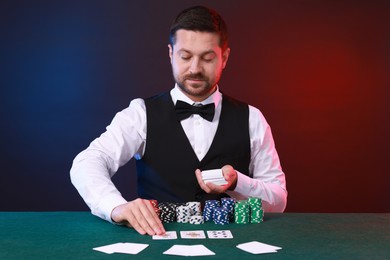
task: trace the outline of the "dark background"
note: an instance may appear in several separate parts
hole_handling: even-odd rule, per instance
[[[167,47],[169,24],[180,10],[196,4],[205,4],[217,9],[224,17],[229,27],[231,55],[220,85],[223,91],[257,107],[263,112],[271,126],[287,180],[289,212],[390,212],[389,178],[390,132],[389,114],[390,88],[389,72],[390,68],[389,4],[384,1],[312,1],[296,0],[274,1],[151,1],[0,1],[0,82],[1,148],[0,211],[87,210],[86,206],[70,182],[69,173],[73,158],[103,132],[115,114],[126,107],[133,98],[150,96],[171,89],[173,85]],[[114,175],[114,181],[127,200],[133,199],[136,195],[134,160]]]

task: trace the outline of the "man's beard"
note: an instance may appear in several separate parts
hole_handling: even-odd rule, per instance
[[[208,78],[201,73],[196,73],[198,74],[193,74],[187,75],[182,78],[182,80],[180,80],[176,77],[175,76],[175,81],[182,91],[192,96],[202,97],[207,95],[210,94],[210,90],[217,84],[210,84],[210,82]],[[198,83],[194,84],[193,83],[191,87],[187,86],[186,86],[186,80],[201,80],[201,81],[198,85]]]

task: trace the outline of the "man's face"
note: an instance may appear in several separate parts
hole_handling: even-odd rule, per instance
[[[173,47],[169,44],[169,54],[172,66],[173,74],[175,80],[178,85],[185,94],[194,101],[201,102],[216,90],[216,86],[221,76],[222,71],[226,65],[230,51],[228,47],[222,54],[222,50],[219,44],[219,37],[217,34],[208,32],[198,32],[180,29],[176,33],[176,41]]]

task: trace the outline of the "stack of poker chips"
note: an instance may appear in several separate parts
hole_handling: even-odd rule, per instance
[[[190,208],[190,212],[192,216],[200,216],[202,215],[201,204],[202,203],[194,201],[192,202],[187,202],[186,205]]]
[[[234,214],[235,200],[234,198],[226,197],[225,198],[221,198],[221,207],[225,209],[228,213],[229,222],[230,221],[234,221]]]
[[[178,223],[189,223],[191,215],[191,211],[189,206],[187,205],[181,205],[176,208],[176,218]]]
[[[176,221],[180,223],[203,224],[204,222],[201,209],[201,202],[174,203],[168,202],[161,202],[157,204],[157,201],[153,200],[149,200],[154,207],[157,214],[162,222],[167,223]]]
[[[204,210],[203,208],[203,213],[204,221],[211,221],[213,220],[213,216],[215,208],[219,208],[220,206],[220,202],[217,200],[206,200],[205,203]]]
[[[248,201],[250,209],[250,222],[253,223],[259,223],[263,222],[264,212],[262,205],[262,202],[260,198],[253,197],[249,197],[251,198],[248,198]]]
[[[167,223],[171,222],[176,221],[176,209],[178,205],[178,204],[173,203],[169,202],[160,202],[158,205],[159,211],[160,209],[160,220],[163,222]]]
[[[176,209],[176,216],[177,222],[182,223],[200,224],[203,223],[203,219],[201,209],[201,203],[199,202],[187,202],[186,204],[178,206]]]
[[[189,222],[191,224],[202,224],[204,223],[204,219],[203,216],[195,215],[193,216],[191,216]]]
[[[204,223],[204,219],[202,215],[201,204],[200,202],[187,202],[187,204],[186,204],[190,209],[190,213],[191,215],[189,221],[190,224],[202,224]]]
[[[221,201],[215,200],[209,200],[205,201],[205,205],[203,211],[201,209],[201,203],[199,202],[176,203],[166,202],[159,203],[155,200],[150,200],[157,215],[160,217],[161,221],[167,223],[175,221],[181,223],[202,224],[206,221],[214,221],[215,224],[228,224],[231,220],[238,224],[259,223],[263,222],[264,212],[262,205],[262,200],[259,198],[251,197],[246,200],[241,200],[237,201],[233,198],[221,198]]]
[[[154,209],[154,210],[159,218],[160,218],[161,212],[160,208],[158,206],[158,201],[156,200],[149,200],[149,201],[152,205]]]
[[[250,209],[249,204],[247,200],[240,200],[236,202],[235,207],[235,214],[234,212],[235,218],[235,223],[240,224],[248,224],[250,220]]]
[[[228,212],[225,208],[221,207],[218,207],[214,209],[213,216],[213,220],[215,224],[219,224],[223,225],[225,224],[229,224],[229,216]]]

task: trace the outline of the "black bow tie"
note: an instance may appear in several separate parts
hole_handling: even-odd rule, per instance
[[[188,103],[179,100],[176,102],[175,109],[176,113],[179,120],[180,121],[189,117],[193,114],[198,114],[204,118],[205,119],[211,122],[213,119],[214,115],[215,107],[214,103],[209,104],[205,105],[196,106],[188,104]]]

